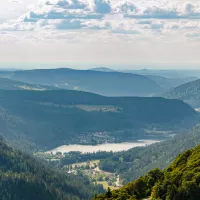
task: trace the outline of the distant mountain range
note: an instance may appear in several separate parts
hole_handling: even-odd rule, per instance
[[[163,91],[168,91],[183,84],[188,83],[192,81],[199,79],[195,77],[176,78],[166,78],[161,76],[149,75],[145,75],[149,78],[156,82],[159,86],[163,88]]]
[[[116,71],[109,68],[99,67],[101,68],[93,68],[89,70],[85,70],[61,69],[63,68],[55,69],[25,70],[9,71],[0,71],[1,83],[0,89],[40,89],[69,89],[74,90],[85,91],[107,96],[140,96],[144,97],[155,96],[160,96],[171,89],[183,84],[193,81],[197,79],[196,77],[172,78],[168,78],[163,76],[154,75],[153,71],[149,70],[141,70],[123,71]],[[170,73],[167,70],[166,73]],[[146,71],[149,72],[145,74]]]
[[[186,102],[195,108],[200,108],[200,78],[199,80],[193,81],[182,85],[173,89],[164,95],[164,97],[171,99],[180,99]]]
[[[108,68],[100,67],[102,68],[92,68],[91,70],[101,71],[108,72],[118,71],[119,72],[128,73],[137,74],[145,76],[149,78],[159,85],[163,90],[163,91],[167,91],[171,89],[181,85],[198,79],[199,78],[195,77],[195,74],[192,70],[188,75],[186,72],[171,70],[149,70],[145,69],[141,70],[123,70],[125,71],[119,70],[115,70]],[[180,76],[183,74],[185,74],[185,76]]]
[[[184,79],[189,77],[193,77],[200,78],[200,70],[175,70],[177,69],[172,70],[168,69],[169,70],[162,69],[164,70],[158,69],[143,69],[139,70],[123,70],[123,72],[130,73],[134,73],[147,76],[149,75],[154,76],[159,76],[164,77],[170,79]]]
[[[115,72],[113,71],[117,72],[117,70],[114,70],[110,68],[102,67],[98,67],[100,68],[92,68],[88,70],[96,71],[109,72]]]
[[[31,84],[36,84],[52,86],[64,89],[70,89],[77,90],[86,91],[103,95],[108,96],[151,96],[162,93],[163,89],[154,81],[146,76],[134,74],[117,72],[94,71],[92,70],[80,70],[66,69],[59,68],[61,69],[46,69],[21,71],[17,71],[12,74],[9,78]]]
[[[188,75],[185,71],[185,73],[181,71],[169,70],[150,70],[146,69],[140,70],[123,70],[125,71],[119,70],[115,70],[108,68],[100,67],[102,68],[92,68],[91,70],[101,71],[108,72],[116,71],[120,72],[127,73],[137,74],[145,76],[149,78],[159,85],[163,90],[163,92],[181,85],[198,79],[199,78],[195,77],[195,73],[190,72]],[[185,76],[180,76],[183,74],[185,74]]]
[[[180,71],[172,70],[157,70],[145,69],[141,69],[139,70],[124,70],[124,72],[129,73],[136,73],[142,75],[149,76],[147,75],[154,76],[159,76],[171,79],[172,77],[172,79],[176,78],[174,79],[178,78],[178,79],[182,77],[180,73]]]
[[[35,144],[41,148],[51,148],[56,147],[62,144],[92,142],[100,143],[98,138],[94,141],[93,133],[100,132],[111,132],[114,138],[121,130],[121,138],[127,138],[131,133],[131,137],[140,138],[145,135],[139,131],[142,128],[155,128],[172,129],[179,126],[184,127],[190,126],[190,121],[197,117],[196,112],[188,105],[179,100],[168,100],[163,98],[115,97],[106,97],[84,92],[65,90],[49,90],[45,91],[17,90],[13,91],[9,90],[0,90],[0,132],[10,141],[25,144],[30,147],[30,143]]]

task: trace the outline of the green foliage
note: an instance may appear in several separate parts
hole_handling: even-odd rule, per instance
[[[110,172],[114,172],[120,175],[120,179],[122,180],[124,184],[128,182],[132,181],[147,173],[151,170],[155,168],[163,169],[168,167],[170,163],[174,160],[177,155],[182,152],[194,147],[200,143],[200,125],[198,125],[190,131],[185,132],[177,135],[170,139],[166,141],[154,144],[147,147],[137,147],[125,152],[114,153],[113,156],[107,158],[100,161],[100,169]]]
[[[173,163],[165,170],[161,171],[157,169],[151,171],[145,176],[141,177],[135,181],[130,183],[118,190],[114,190],[111,194],[110,192],[108,197],[107,193],[102,195],[96,195],[94,200],[101,200],[108,199],[112,200],[117,199],[139,199],[146,198],[150,197],[151,200],[195,200],[200,199],[200,145],[195,148],[187,151],[177,157]]]
[[[178,156],[174,162],[170,165],[168,169],[164,171],[165,175],[165,176],[164,180],[157,183],[151,195],[152,199],[171,199],[175,200],[194,199],[200,199],[200,183],[199,185],[200,170],[199,166],[200,162],[200,146],[197,146],[197,147],[191,150],[189,150],[182,154]]]
[[[84,177],[61,173],[51,169],[35,159],[28,155],[22,153],[13,149],[7,145],[1,140],[0,143],[0,197],[1,200],[41,200],[81,200],[79,199],[87,200],[91,198],[95,193],[103,191],[102,187],[98,186],[94,186],[90,184],[89,180]]]
[[[130,183],[123,187],[118,190],[114,190],[111,192],[109,188],[107,192],[108,193],[106,193],[102,195],[98,195],[93,199],[96,200],[105,199],[116,200],[114,199],[123,200],[132,200],[144,198],[150,196],[152,189],[156,183],[164,178],[164,173],[158,169],[157,169],[150,171],[147,176],[141,177],[135,181]]]
[[[95,160],[104,159],[113,155],[113,152],[108,152],[98,151],[100,152],[92,153],[86,153],[82,154],[81,152],[73,152],[65,153],[63,158],[61,158],[61,166],[68,165],[76,163],[89,161],[91,160]]]

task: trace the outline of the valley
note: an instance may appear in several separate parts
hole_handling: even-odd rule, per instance
[[[200,0],[194,0],[32,0],[3,0],[0,7],[0,200],[200,200],[200,12]]]
[[[72,193],[60,192],[54,194],[62,200],[68,199],[68,194],[72,200],[77,198],[73,196],[78,194],[78,199],[83,200],[89,200],[97,193],[103,193],[108,187],[113,191],[126,187],[127,183],[133,181],[149,172],[155,168],[163,169],[168,167],[175,157],[180,153],[199,144],[200,140],[199,128],[198,124],[200,120],[199,110],[187,101],[180,98],[175,99],[159,97],[158,92],[156,97],[139,97],[125,96],[121,93],[118,97],[112,96],[104,96],[89,92],[75,90],[68,90],[68,88],[62,88],[58,85],[42,82],[44,76],[40,77],[39,85],[34,83],[26,83],[26,76],[22,81],[8,79],[16,74],[13,71],[10,77],[0,79],[2,83],[0,90],[0,134],[2,138],[2,142],[8,144],[18,151],[24,153],[29,152],[33,158],[40,162],[54,173],[56,177],[64,176],[61,187],[66,187],[64,180],[72,176],[76,180],[81,182],[82,186],[89,185],[85,190],[81,188],[82,192],[75,191]],[[157,77],[150,77],[162,85],[166,84],[170,87],[179,82],[171,79],[161,79]],[[59,79],[57,72],[62,72],[63,81],[67,78],[63,74],[72,70],[55,69],[55,78],[54,75],[54,70],[50,70],[57,82]],[[53,189],[49,188],[51,199],[55,192]],[[30,77],[37,72],[29,70]],[[14,188],[22,186],[12,182]],[[25,74],[27,73],[19,70],[18,74]],[[45,185],[53,180],[46,180]],[[74,183],[73,188],[77,187],[78,183]],[[50,73],[45,69],[42,73]],[[22,174],[26,168],[22,168],[21,170]],[[122,72],[117,72],[118,76]],[[15,175],[15,170],[11,177]],[[126,74],[122,76],[130,76]],[[36,73],[41,73],[40,70]],[[171,84],[166,83],[171,81]],[[44,193],[45,196],[49,194]]]
[[[69,145],[61,146],[55,149],[45,152],[40,152],[36,153],[36,156],[49,162],[59,166],[61,170],[68,174],[81,174],[88,177],[91,182],[95,184],[102,184],[105,190],[109,187],[113,190],[121,187],[122,185],[120,180],[120,176],[116,173],[104,171],[105,170],[100,169],[100,160],[106,156],[111,155],[115,152],[126,151],[134,147],[148,146],[148,145],[159,142],[161,141],[156,140],[140,140],[135,142],[123,143],[114,143],[116,144],[109,143],[98,145],[92,145],[94,146],[86,145]],[[87,158],[82,160],[85,162],[80,162],[80,160],[75,160],[81,155]],[[96,158],[101,159],[96,161]],[[90,156],[88,156],[91,155],[91,159]]]

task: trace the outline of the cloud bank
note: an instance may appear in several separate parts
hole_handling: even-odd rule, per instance
[[[101,60],[105,60],[104,57],[108,60],[118,58],[124,62],[128,60],[132,62],[133,55],[140,60],[155,60],[159,57],[163,60],[173,59],[186,60],[189,54],[191,60],[198,60],[199,56],[198,52],[200,39],[200,1],[198,0],[140,0],[79,0],[34,0],[38,2],[30,6],[29,11],[21,14],[18,18],[8,20],[0,21],[0,44],[9,43],[12,48],[13,44],[26,46],[30,43],[33,47],[41,45],[40,50],[44,49],[44,58],[47,51],[58,49],[49,55],[65,59],[66,55],[62,52],[68,51],[69,60],[76,55],[77,49],[84,49],[86,45],[92,55],[88,55],[88,59],[102,55]],[[22,4],[23,1],[16,1],[15,4]],[[82,51],[79,56],[80,57],[86,52]],[[112,57],[113,51],[118,55]],[[46,59],[50,59],[47,54]],[[24,47],[26,53],[27,48]],[[3,47],[2,51],[6,50]],[[193,49],[196,49],[194,54]],[[30,53],[31,57],[34,54]]]
[[[174,30],[181,29],[199,29],[200,25],[200,2],[192,2],[174,1],[170,0],[166,1],[156,0],[152,1],[132,0],[121,1],[116,3],[112,3],[108,0],[40,0],[35,7],[35,8],[23,15],[17,20],[0,24],[0,31],[31,31],[40,29],[55,30],[69,30],[78,29],[101,30],[107,30],[114,33],[129,34],[144,33],[144,30],[148,29],[152,31],[159,30],[165,31],[170,29]]]

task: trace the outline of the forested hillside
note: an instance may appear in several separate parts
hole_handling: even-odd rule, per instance
[[[163,90],[163,92],[166,91],[168,91],[173,88],[177,87],[181,85],[198,79],[198,78],[193,75],[193,76],[188,76],[183,77],[178,74],[176,74],[176,71],[171,71],[171,75],[173,74],[172,78],[171,76],[170,78],[170,71],[159,71],[153,70],[155,71],[147,70],[130,70],[120,71],[118,70],[118,72],[122,72],[127,73],[137,74],[145,76],[152,80],[160,86]],[[109,72],[113,72],[115,71],[111,69],[109,68],[99,67],[101,68],[93,68],[89,70],[98,71]]]
[[[109,189],[106,194],[102,195],[96,195],[92,200],[114,200],[118,199],[135,200],[149,197],[153,200],[167,200],[165,199],[174,200],[190,200],[188,199],[195,200],[200,199],[200,169],[199,165],[200,161],[200,145],[195,148],[187,151],[177,157],[169,167],[163,171],[161,171],[158,169],[151,171],[145,176],[141,177],[137,180],[126,185],[118,190],[110,191]]]
[[[61,69],[42,69],[34,70],[18,71],[14,72],[10,78],[16,80],[21,81],[32,84],[40,84],[54,86],[65,89],[69,89],[86,91],[95,93],[107,96],[151,96],[159,93],[159,94],[163,92],[163,89],[155,82],[151,79],[145,76],[141,75],[127,73],[117,72],[112,72],[85,70],[78,70],[59,68]]]
[[[188,83],[192,81],[199,79],[195,77],[176,78],[168,78],[160,76],[150,75],[146,75],[146,76],[154,81],[164,89],[167,91],[171,90],[171,89],[179,86],[183,84]]]
[[[189,104],[195,108],[199,108],[200,106],[200,78],[199,80],[193,81],[180,86],[174,89],[173,89],[169,92],[164,95],[164,97],[171,99],[179,99],[184,101]]]
[[[39,91],[57,89],[59,88],[47,86],[36,84],[30,84],[18,81],[13,80],[6,78],[0,78],[0,90],[34,90]],[[0,71],[0,75],[1,77],[1,73]]]
[[[88,70],[59,69],[33,70],[26,70],[24,71],[20,70],[9,72],[4,71],[0,71],[0,77],[5,77],[13,83],[17,82],[12,89],[23,89],[34,88],[34,84],[38,88],[47,88],[47,85],[53,86],[52,88],[57,89],[55,88],[69,89],[86,91],[100,94],[108,96],[151,96],[160,95],[165,92],[171,89],[181,85],[199,79],[192,76],[187,77],[182,77],[176,76],[172,78],[168,78],[167,73],[162,74],[165,76],[156,75],[144,71],[144,75],[141,70],[129,71],[131,72],[113,70],[105,67],[98,68],[92,68]],[[4,88],[5,86],[3,82],[0,87]],[[42,87],[37,84],[45,85]],[[173,72],[174,76],[177,73]],[[29,87],[24,87],[26,85]],[[7,87],[8,89],[12,87]]]
[[[194,147],[200,143],[200,126],[198,125],[191,131],[176,135],[175,137],[169,140],[159,143],[154,144],[147,147],[137,147],[125,152],[115,153],[110,157],[101,161],[100,164],[100,168],[106,171],[113,172],[120,174],[120,178],[123,184],[132,181],[145,174],[152,169],[157,168],[163,169],[167,167],[178,154],[186,150]]]
[[[84,177],[61,173],[51,169],[35,159],[28,155],[24,154],[19,151],[15,150],[4,143],[3,139],[1,137],[0,144],[0,180],[1,178],[0,187],[0,199],[3,200],[68,200],[87,200],[91,198],[97,191],[102,192],[102,186],[95,187]]]
[[[0,129],[1,133],[7,138],[17,140],[24,139],[43,148],[47,147],[49,148],[56,147],[62,144],[69,144],[70,142],[85,141],[88,135],[93,133],[102,131],[115,133],[117,131],[122,131],[121,135],[122,139],[127,137],[127,131],[128,129],[132,137],[139,138],[145,134],[140,135],[140,132],[131,131],[132,129],[137,130],[144,128],[154,128],[156,127],[166,129],[178,128],[181,124],[181,128],[192,125],[188,122],[192,122],[197,116],[196,112],[188,105],[178,100],[169,100],[162,98],[132,98],[126,97],[122,98],[106,97],[101,96],[90,93],[64,90],[34,91],[10,91],[0,90],[0,120],[1,124]]]

